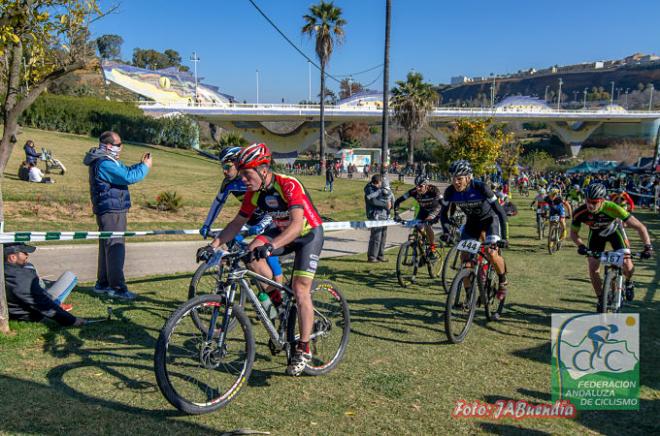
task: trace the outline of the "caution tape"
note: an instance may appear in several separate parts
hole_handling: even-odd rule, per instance
[[[0,244],[16,242],[70,241],[81,240],[91,240],[130,237],[165,235],[199,235],[199,230],[149,230],[145,231],[108,232],[90,231],[49,232],[39,231],[25,231],[0,233]],[[334,222],[323,222],[323,230],[330,231],[354,229],[366,229],[396,225],[399,224],[392,220],[379,220],[375,221],[356,221]],[[213,229],[212,231],[219,231],[222,229]]]

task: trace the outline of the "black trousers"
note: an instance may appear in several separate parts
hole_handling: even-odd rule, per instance
[[[125,259],[125,238],[121,238],[99,239],[99,246],[97,276],[97,287],[107,287],[119,290],[126,290],[127,288],[123,271]],[[127,212],[110,212],[96,217],[99,231],[126,231],[127,225]]]

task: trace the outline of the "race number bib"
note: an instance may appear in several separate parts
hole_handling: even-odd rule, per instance
[[[550,221],[553,222],[559,222],[560,220],[560,216],[558,215],[554,215],[550,217]]]
[[[476,240],[461,240],[457,246],[457,251],[467,252],[472,254],[476,254],[479,250],[481,246],[481,242],[480,242]]]
[[[611,252],[606,255],[605,263],[619,267],[623,266],[624,258],[624,254],[620,252]]]

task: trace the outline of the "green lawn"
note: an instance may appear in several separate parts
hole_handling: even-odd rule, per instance
[[[184,300],[190,275],[153,277],[131,281],[129,285],[141,295],[140,301],[122,304],[101,300],[85,287],[71,297],[76,312],[85,317],[104,316],[107,305],[112,304],[119,320],[78,329],[12,324],[17,333],[14,338],[0,338],[0,389],[5,399],[0,404],[0,433],[61,434],[213,434],[244,428],[283,434],[472,434],[483,433],[536,435],[551,434],[657,434],[660,409],[660,297],[658,290],[660,262],[657,258],[637,265],[637,298],[625,311],[641,313],[641,410],[637,412],[580,412],[575,420],[564,419],[487,421],[476,419],[455,420],[449,416],[457,399],[494,402],[500,398],[550,403],[550,317],[553,312],[594,311],[594,300],[586,275],[586,263],[569,244],[557,255],[550,257],[535,238],[531,213],[525,210],[511,222],[512,248],[506,251],[511,283],[507,309],[501,322],[485,324],[483,312],[477,312],[476,324],[463,345],[447,344],[443,327],[444,295],[437,283],[426,279],[414,288],[399,289],[394,273],[395,250],[388,253],[389,264],[367,265],[365,255],[323,261],[320,274],[335,281],[348,297],[352,316],[352,334],[345,360],[328,376],[292,378],[283,375],[285,358],[270,356],[261,327],[253,326],[258,335],[256,364],[249,384],[228,408],[203,416],[181,416],[166,402],[157,389],[152,367],[155,338],[170,313]],[[639,217],[650,226],[655,242],[660,236],[660,217],[640,212]]]
[[[82,163],[84,152],[97,145],[95,138],[24,128],[8,164],[2,184],[3,198],[5,202],[5,227],[7,231],[46,230],[95,230],[96,226],[89,199],[88,170]],[[122,160],[128,164],[136,163],[146,151],[151,152],[154,158],[154,165],[146,179],[130,188],[133,204],[129,217],[129,230],[197,228],[201,226],[222,179],[222,174],[218,163],[202,157],[191,151],[167,148],[125,144]],[[301,180],[310,193],[319,212],[336,220],[353,219],[364,219],[363,189],[366,182],[362,180],[337,179],[335,193],[322,192],[325,182],[324,177],[301,176]],[[18,180],[16,175],[19,164],[24,158],[23,145],[28,138],[34,140],[39,151],[44,147],[51,149],[56,157],[66,165],[67,173],[63,176],[57,174],[52,176],[57,182],[52,185],[28,183]],[[157,195],[165,190],[173,190],[183,197],[184,207],[177,213],[159,212],[146,207],[147,201],[154,202]],[[217,223],[224,223],[235,214],[239,203],[232,196]],[[44,163],[40,161],[40,168],[45,169]]]

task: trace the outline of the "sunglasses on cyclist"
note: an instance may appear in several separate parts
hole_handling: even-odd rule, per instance
[[[586,200],[586,203],[590,205],[596,205],[605,200],[603,199],[593,199],[591,200]]]
[[[231,163],[227,163],[222,165],[223,170],[230,170],[234,165]]]

